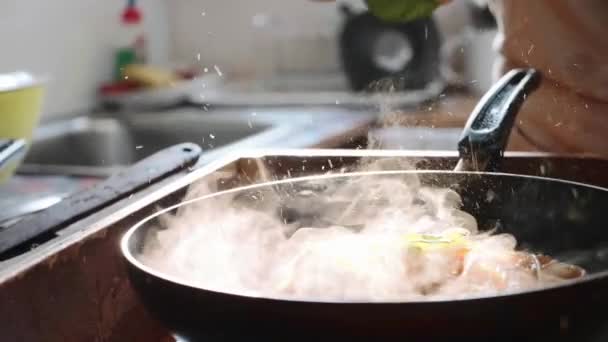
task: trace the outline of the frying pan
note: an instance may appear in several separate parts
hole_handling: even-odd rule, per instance
[[[498,169],[503,151],[520,105],[537,84],[539,78],[535,70],[514,70],[502,78],[479,103],[468,121],[459,145],[461,160],[456,171],[401,171],[341,174],[282,180],[272,184],[276,191],[305,187],[312,181],[324,178],[338,182],[358,177],[400,177],[407,173],[417,174],[425,185],[454,188],[462,197],[464,210],[475,216],[481,229],[496,228],[499,233],[512,233],[523,248],[575,263],[589,271],[586,276],[557,286],[500,296],[425,302],[351,302],[311,301],[281,298],[268,298],[208,289],[163,273],[138,261],[147,233],[159,226],[158,216],[148,218],[130,229],[121,241],[121,249],[126,261],[132,284],[147,309],[175,334],[191,341],[220,340],[224,341],[261,340],[399,340],[403,341],[472,340],[503,340],[508,341],[537,339],[559,341],[606,340],[600,334],[608,303],[608,232],[605,228],[608,189],[555,179],[499,173]],[[210,195],[212,197],[270,189],[267,183]],[[287,201],[292,197],[285,194],[282,199]]]

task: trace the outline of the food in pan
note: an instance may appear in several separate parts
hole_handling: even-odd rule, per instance
[[[367,176],[363,173],[344,178],[321,178],[296,185],[287,183],[213,196],[184,205],[173,215],[162,217],[163,229],[154,230],[147,238],[140,260],[150,267],[180,281],[210,290],[256,296],[324,301],[420,301],[456,299],[514,293],[557,284],[581,277],[586,273],[582,268],[557,261],[550,257],[519,249],[515,236],[494,231],[481,231],[473,217],[461,209],[461,198],[455,191],[423,185],[415,174],[394,174]]]

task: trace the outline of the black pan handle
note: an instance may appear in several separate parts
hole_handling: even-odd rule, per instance
[[[505,149],[518,112],[528,95],[537,88],[540,80],[540,75],[535,69],[515,69],[503,76],[484,96],[474,109],[466,124],[458,145],[461,160],[457,169],[471,171],[496,171]]]
[[[9,227],[0,230],[0,254],[2,259],[12,256],[13,249],[17,249],[27,242],[46,240],[58,230],[135,193],[177,172],[194,165],[202,153],[202,149],[198,145],[190,143],[183,143],[160,151],[119,172],[89,189],[75,193],[67,197],[60,202]]]

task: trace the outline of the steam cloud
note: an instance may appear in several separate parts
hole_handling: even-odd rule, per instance
[[[256,296],[326,301],[404,301],[437,300],[484,296],[521,291],[562,281],[582,274],[582,270],[542,257],[516,250],[516,239],[510,235],[479,232],[475,218],[460,209],[460,196],[452,190],[424,186],[414,173],[400,173],[365,175],[369,171],[385,170],[390,160],[382,160],[372,163],[365,163],[359,168],[360,176],[316,179],[302,182],[279,184],[214,196],[184,205],[173,215],[162,215],[160,228],[150,231],[139,259],[145,264],[184,282],[210,290]],[[193,198],[212,193],[211,181],[193,186],[187,198]]]

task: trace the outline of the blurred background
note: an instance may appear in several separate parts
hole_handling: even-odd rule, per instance
[[[340,34],[348,19],[339,6],[308,1],[260,0],[241,1],[233,0],[216,1],[206,0],[147,0],[136,3],[142,18],[143,31],[147,41],[147,63],[157,66],[173,66],[190,67],[200,73],[216,73],[218,68],[226,77],[253,80],[263,80],[300,73],[313,80],[321,88],[340,90],[340,78],[344,77],[340,54]],[[0,61],[0,73],[18,70],[26,70],[49,78],[43,113],[43,117],[68,115],[85,111],[99,105],[99,86],[113,80],[116,48],[120,46],[125,35],[121,17],[126,4],[126,0],[60,0],[49,2],[24,0],[1,2],[0,7],[0,43],[3,52]],[[438,10],[434,16],[444,45],[464,44],[462,36],[472,23],[470,2],[461,0]],[[473,89],[480,93],[489,83],[478,76],[489,76],[493,54],[491,47],[492,30],[481,40],[477,40],[473,49],[466,49],[467,55],[479,71],[457,60],[457,52],[452,51],[452,61],[458,65],[466,81],[480,83]],[[363,3],[358,1],[341,1],[355,12],[364,8]],[[301,89],[297,89],[297,79],[290,84],[298,90],[316,90],[313,86],[301,80]]]
[[[387,24],[369,14],[363,1],[320,2],[300,0],[139,0],[64,0],[48,1],[23,0],[0,2],[0,184],[0,199],[7,213],[0,216],[0,227],[6,220],[49,207],[74,191],[82,189],[165,148],[184,142],[198,143],[204,150],[200,165],[237,150],[279,148],[372,148],[455,151],[460,132],[473,106],[492,81],[492,62],[497,54],[492,47],[497,25],[487,9],[467,0],[457,0],[437,10],[431,18],[403,24]]]

